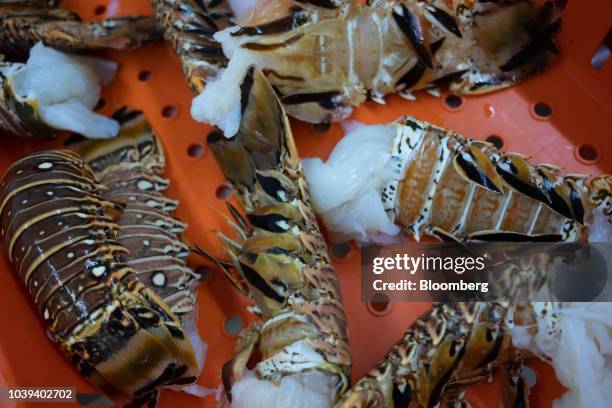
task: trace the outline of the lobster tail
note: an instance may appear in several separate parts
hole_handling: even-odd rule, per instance
[[[368,99],[384,104],[385,94],[396,93],[407,99],[415,99],[413,91],[449,86],[452,91],[465,94],[477,94],[494,91],[511,85],[541,71],[554,60],[558,52],[553,36],[559,27],[563,2],[510,1],[376,0],[363,5],[356,0],[290,2],[278,0],[253,6],[247,18],[235,20],[241,25],[216,32],[213,38],[221,43],[227,69],[215,71],[215,88],[208,93],[201,93],[194,101],[192,115],[197,120],[218,125],[229,135],[234,133],[231,105],[237,97],[235,85],[250,64],[254,64],[265,73],[288,113],[301,120],[314,123],[340,121],[350,116],[352,109]],[[194,77],[187,72],[188,79],[193,82]]]
[[[178,2],[167,0],[153,0],[154,12],[158,25],[163,30],[165,38],[179,57],[183,66],[183,70],[192,89],[198,93],[202,91],[206,85],[207,78],[214,77],[227,63],[227,59],[223,53],[221,45],[212,37],[216,32],[230,25],[230,20],[233,16],[226,0],[215,1],[205,0],[190,0]]]
[[[243,336],[243,344],[236,355],[223,369],[224,381],[229,398],[233,389],[245,389],[254,381],[273,381],[282,385],[283,381],[301,381],[307,378],[323,378],[331,394],[324,397],[330,402],[347,388],[350,363],[347,341],[346,320],[341,303],[338,279],[330,263],[325,241],[319,230],[310,201],[286,115],[273,89],[262,72],[251,66],[241,85],[241,121],[238,133],[229,139],[214,131],[207,140],[224,173],[234,189],[246,213],[245,218],[232,208],[238,238],[225,241],[235,243],[227,248],[235,274],[234,285],[241,287],[255,300],[258,311],[264,321],[261,326],[251,326]],[[246,364],[255,349],[262,357],[254,369],[255,379],[250,375],[246,378]],[[239,393],[235,398],[244,398],[244,393]]]
[[[122,210],[122,206],[104,199],[106,188],[99,184],[92,170],[73,152],[62,150],[34,153],[18,161],[8,169],[0,186],[0,217],[2,236],[10,259],[36,305],[53,339],[60,344],[80,373],[121,402],[131,399],[141,403],[155,400],[158,387],[194,382],[198,373],[198,365],[190,342],[181,326],[181,322],[164,301],[139,281],[133,270],[122,261],[128,250],[117,242],[118,225],[113,221],[113,214]]]
[[[283,109],[268,82],[260,71],[250,67],[241,85],[241,119],[238,134],[228,139],[218,132],[214,132],[209,135],[208,142],[228,179],[233,182],[240,182],[252,188],[255,181],[255,170],[262,171],[272,169],[280,165],[280,152],[286,148],[286,141],[291,135]],[[234,159],[248,157],[244,162],[240,162],[239,167],[235,167]]]
[[[26,57],[30,48],[40,41],[44,42],[47,46],[63,50],[73,51],[107,49],[131,49],[139,47],[143,44],[156,40],[161,36],[155,24],[155,19],[150,16],[137,16],[110,18],[105,20],[92,22],[85,22],[74,12],[57,8],[56,2],[17,1],[0,2],[0,14],[2,18],[0,25],[0,53],[4,54],[15,61]]]
[[[182,241],[182,234],[188,226],[172,216],[178,202],[164,196],[164,191],[169,185],[169,181],[161,176],[165,169],[165,157],[163,147],[142,112],[121,108],[112,117],[121,124],[119,136],[114,139],[99,141],[76,138],[68,141],[67,146],[77,152],[90,165],[100,182],[107,187],[102,197],[124,206],[117,221],[120,228],[117,237],[119,243],[128,249],[129,255],[122,256],[122,260],[135,270],[140,280],[152,290],[161,296],[175,314],[181,318],[191,317],[196,299],[195,289],[199,278],[187,265],[186,260],[190,253],[189,246]]]
[[[511,85],[534,74],[541,72],[557,57],[559,51],[553,37],[560,27],[560,17],[564,7],[564,1],[548,1],[541,5],[530,2],[505,1],[488,4],[470,2],[471,6],[466,6],[467,2],[460,1],[456,8],[459,18],[470,18],[473,22],[473,40],[476,45],[472,56],[474,63],[472,68],[450,84],[451,91],[467,94],[481,94]]]

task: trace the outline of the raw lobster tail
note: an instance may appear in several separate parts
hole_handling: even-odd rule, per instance
[[[214,33],[230,25],[230,20],[233,15],[228,6],[226,0],[188,0],[179,2],[170,0],[152,0],[154,10],[158,25],[162,28],[166,39],[181,60],[185,74],[193,90],[198,93],[204,89],[207,78],[216,76],[221,68],[227,64],[227,60],[223,53],[221,46],[213,37]]]
[[[471,140],[452,132],[417,120],[407,116],[399,122],[405,127],[405,136],[398,137],[396,154],[403,155],[404,174],[399,182],[393,181],[383,190],[385,204],[395,215],[395,219],[405,230],[419,238],[424,231],[444,238],[487,241],[570,241],[585,240],[589,231],[585,224],[585,217],[591,217],[586,184],[587,176],[575,174],[564,176],[559,175],[560,169],[550,165],[531,165],[523,155],[501,152],[488,143]]]
[[[397,233],[396,224],[418,240],[424,235],[433,235],[443,240],[458,241],[514,241],[523,242],[587,241],[594,208],[606,202],[610,214],[610,176],[603,176],[588,182],[588,176],[579,174],[560,175],[560,168],[550,165],[532,165],[526,157],[516,153],[505,153],[486,142],[472,140],[453,132],[410,117],[403,117],[397,123],[381,126],[366,126],[349,133],[337,148],[346,153],[334,152],[331,157],[340,157],[325,164],[317,159],[305,160],[304,165],[311,188],[315,209],[320,212],[330,232],[340,237],[353,237],[365,239],[380,232],[391,234]],[[338,194],[330,205],[328,190],[334,178],[349,177],[355,173],[360,181],[354,183],[354,194]],[[370,199],[371,209],[379,208],[375,222],[354,219],[346,222],[357,211]],[[380,169],[372,170],[351,169],[350,164],[366,160],[366,153],[376,156],[370,162],[381,161]],[[379,153],[370,153],[362,147],[369,142]]]
[[[413,92],[448,85],[451,91],[466,94],[490,92],[513,84],[543,70],[559,53],[552,36],[558,30],[563,2],[548,2],[544,5],[529,1],[465,1],[427,0],[373,0],[363,7],[358,0],[310,1],[277,0],[257,3],[247,18],[239,19],[240,27],[231,27],[216,34],[214,39],[222,43],[224,53],[230,60],[227,71],[227,86],[231,86],[239,70],[243,72],[249,64],[254,64],[266,74],[289,114],[305,121],[317,123],[343,120],[350,115],[354,107],[369,99],[383,104],[385,95],[396,92],[406,99],[414,99]]]
[[[224,366],[223,377],[228,394],[237,388],[236,384],[245,376],[247,362],[256,348],[262,357],[254,369],[257,379],[279,383],[290,377],[316,374],[332,380],[335,395],[340,395],[348,387],[351,362],[347,342],[347,325],[341,301],[338,279],[330,262],[324,238],[321,234],[312,208],[288,121],[281,105],[264,75],[258,70],[250,68],[241,86],[242,96],[242,117],[239,134],[227,140],[217,131],[209,136],[208,143],[224,173],[234,189],[246,213],[245,218],[230,206],[238,238],[223,237],[227,244],[231,262],[226,271],[235,285],[254,299],[264,323],[247,328],[243,333],[236,357]]]
[[[30,48],[40,41],[53,48],[64,50],[128,49],[136,48],[147,42],[158,39],[160,35],[155,25],[155,19],[149,16],[121,17],[92,22],[83,22],[76,13],[56,8],[55,3],[41,1],[15,0],[17,1],[0,2],[0,53],[14,60],[18,60],[27,56]]]
[[[117,235],[117,241],[129,251],[129,255],[122,256],[121,260],[136,271],[139,279],[162,298],[178,317],[189,316],[193,310],[195,302],[195,290],[199,277],[185,264],[190,252],[188,245],[182,242],[181,237],[187,226],[171,215],[178,202],[168,199],[163,193],[170,181],[160,176],[165,170],[165,158],[162,145],[142,113],[122,108],[112,116],[122,125],[117,139],[102,141],[81,140],[75,143],[68,142],[66,146],[78,152],[94,171],[99,181],[108,188],[102,194],[104,199],[120,204],[124,207],[117,221],[120,229]]]
[[[528,388],[520,373],[520,355],[511,347],[511,337],[504,325],[504,319],[508,313],[508,306],[495,303],[472,303],[438,304],[423,315],[408,329],[401,340],[395,344],[384,359],[353,386],[337,404],[336,408],[369,407],[399,408],[410,407],[435,407],[444,399],[452,408],[460,399],[465,386],[485,379],[497,366],[510,370],[508,387],[501,406],[508,407],[528,407]]]
[[[63,349],[81,374],[96,384],[112,398],[119,402],[131,401],[131,406],[153,405],[160,387],[193,382],[198,373],[198,366],[190,342],[183,331],[180,321],[163,301],[138,280],[133,269],[121,262],[128,250],[117,242],[118,227],[112,218],[122,207],[104,199],[105,188],[99,184],[93,171],[72,151],[59,150],[34,153],[18,161],[8,169],[0,185],[0,220],[2,237],[10,259],[45,321],[50,335]]]

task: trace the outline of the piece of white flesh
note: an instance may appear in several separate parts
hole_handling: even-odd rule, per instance
[[[116,63],[91,57],[72,56],[45,46],[41,43],[37,43],[30,51],[30,56],[25,66],[15,73],[14,91],[23,98],[35,100],[38,104],[42,120],[48,125],[59,130],[67,130],[77,132],[89,138],[108,138],[116,136],[119,130],[119,123],[92,111],[100,97],[101,84],[109,83],[115,75],[117,67]]]
[[[80,102],[66,102],[68,103],[53,104],[49,106],[40,106],[40,115],[46,124],[56,129],[67,130],[80,134],[92,139],[106,139],[114,137],[118,134],[120,125],[117,121],[111,119],[93,112],[85,105]]]
[[[258,0],[229,0],[228,2],[231,9],[233,13],[235,18],[239,21],[245,20],[250,16],[258,2]]]
[[[531,334],[528,327],[523,326],[514,328],[511,332],[514,345],[520,348],[529,350],[551,362],[559,381],[569,390],[553,403],[553,408],[587,407],[605,408],[612,399],[612,304],[605,302],[551,304],[547,310],[547,314],[536,313],[538,330],[535,336]],[[546,316],[555,315],[555,325],[551,325]]]
[[[239,129],[241,117],[241,95],[240,86],[250,65],[251,60],[247,52],[236,52],[235,57],[230,60],[227,68],[220,70],[216,77],[208,79],[206,86],[202,93],[194,98],[192,102],[191,113],[193,119],[200,122],[214,125],[221,129],[226,137],[229,138],[235,135]]]
[[[396,133],[396,125],[358,126],[349,126],[350,130],[335,147],[325,163],[320,158],[306,159],[302,161],[312,200],[315,211],[320,214],[333,239],[338,240],[352,238],[364,241],[373,239],[380,234],[393,235],[399,233],[399,228],[393,224],[384,209],[381,196],[383,189],[394,176],[392,159],[393,143]]]
[[[379,191],[371,189],[353,200],[349,201],[322,214],[322,218],[333,242],[343,242],[352,239],[362,242],[383,240],[389,243],[388,236],[396,235],[400,232],[400,228],[394,224],[385,212]]]
[[[258,379],[252,371],[247,371],[243,377],[232,386],[232,408],[330,408],[335,398],[335,390],[336,378],[318,371],[313,371],[284,376],[277,385],[269,380]]]
[[[203,370],[208,346],[206,342],[204,342],[195,323],[194,319],[185,319],[183,322],[183,328],[187,336],[191,343],[196,360],[198,364],[199,372],[200,374]]]

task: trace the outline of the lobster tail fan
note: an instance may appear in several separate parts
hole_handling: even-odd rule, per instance
[[[249,154],[240,141],[240,134],[228,139],[224,136],[222,132],[216,130],[208,134],[207,143],[219,164],[224,175],[234,186],[244,185],[251,189],[255,182],[255,170]]]
[[[475,54],[475,68],[450,85],[451,90],[468,94],[479,94],[510,86],[528,77],[544,70],[558,56],[558,49],[553,37],[560,27],[560,20],[564,5],[563,1],[548,1],[543,4],[528,2],[519,2],[505,1],[494,5],[479,4],[472,9],[474,21],[474,40],[477,45],[479,55]]]
[[[251,190],[256,182],[256,172],[280,168],[282,154],[285,150],[290,130],[286,114],[272,87],[262,72],[254,67],[250,67],[240,86],[241,92],[241,115],[239,131],[236,135],[227,139],[222,132],[216,130],[209,134],[207,142],[220,165],[225,176],[236,185],[245,185]]]
[[[278,167],[280,160],[279,153],[283,150],[281,147],[286,137],[287,128],[286,123],[286,115],[272,87],[262,72],[251,65],[241,85],[241,120],[239,134],[243,141],[245,147],[249,152],[253,159],[255,166],[258,170],[265,170]]]

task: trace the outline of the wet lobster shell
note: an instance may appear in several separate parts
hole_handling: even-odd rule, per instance
[[[586,223],[590,221],[593,208],[604,200],[610,177],[605,175],[588,182],[589,176],[580,174],[561,175],[561,168],[551,165],[534,165],[522,154],[501,152],[489,143],[472,140],[449,130],[407,116],[399,119],[393,154],[398,163],[398,177],[387,185],[382,193],[382,199],[389,216],[407,232],[418,239],[424,234],[433,234],[444,240],[507,241],[586,241],[588,234]],[[593,202],[591,196],[600,196],[599,202]]]
[[[99,180],[107,189],[101,194],[105,200],[122,205],[121,214],[116,222],[119,227],[116,240],[130,253],[121,257],[122,261],[135,270],[140,280],[159,295],[179,318],[189,318],[194,311],[197,285],[200,277],[189,268],[186,261],[191,249],[183,240],[183,234],[188,226],[172,215],[179,202],[166,197],[164,192],[170,184],[169,180],[161,177],[165,169],[165,156],[162,144],[147,121],[143,113],[122,108],[112,116],[121,123],[119,135],[115,139],[95,141],[76,137],[68,140],[66,146],[76,151],[91,167]]]
[[[346,319],[343,309],[338,279],[329,257],[328,250],[311,206],[307,188],[286,115],[278,99],[262,72],[251,68],[241,86],[244,97],[240,132],[229,140],[216,131],[209,135],[208,143],[224,173],[238,197],[247,216],[243,216],[230,206],[237,237],[232,239],[223,236],[231,261],[222,265],[237,288],[253,299],[263,323],[250,326],[242,332],[236,355],[223,367],[223,377],[226,391],[230,392],[232,384],[244,374],[249,357],[257,350],[262,357],[253,370],[259,378],[276,382],[286,375],[316,370],[336,377],[337,396],[342,394],[349,384],[350,359]]]
[[[544,5],[530,1],[499,1],[493,2],[429,0],[370,1],[363,5],[357,0],[315,1],[278,1],[257,4],[253,13],[236,27],[215,38],[223,44],[224,55],[246,69],[248,64],[254,64],[265,72],[289,114],[301,120],[314,123],[341,121],[349,116],[354,108],[368,99],[384,104],[384,96],[393,92],[408,99],[415,99],[413,92],[424,89],[437,90],[443,85],[455,92],[465,94],[481,94],[509,86],[545,69],[559,52],[552,37],[560,25],[559,15],[564,6],[564,1],[548,2]],[[215,42],[214,55],[202,55],[204,60],[218,61],[219,44]],[[175,41],[170,42],[180,56],[183,48]],[[198,12],[210,18],[212,14],[203,6]],[[213,36],[210,25],[206,31],[206,42]]]
[[[104,199],[105,186],[100,185],[92,170],[74,153],[64,150],[50,150],[31,154],[13,164],[6,172],[0,186],[0,218],[2,238],[9,257],[47,326],[49,335],[63,349],[79,372],[118,402],[131,403],[135,406],[156,401],[158,388],[174,384],[183,384],[195,381],[198,371],[191,344],[182,329],[180,321],[163,301],[138,280],[133,269],[121,261],[127,250],[116,241],[118,228],[113,218],[122,207]]]
[[[82,21],[77,13],[59,8],[56,1],[9,0],[0,2],[0,53],[12,61],[18,61],[26,58],[30,48],[40,41],[53,48],[69,51],[76,51],[106,49],[132,49],[159,38],[160,34],[156,27],[154,18],[149,16],[137,16],[113,18],[101,21],[87,22]]]
[[[184,72],[189,81],[191,88],[198,93],[203,90],[208,77],[213,77],[218,74],[220,68],[226,66],[227,60],[223,53],[221,45],[213,38],[214,33],[230,25],[233,15],[226,0],[184,0],[180,1],[164,0],[151,0],[158,25],[164,31],[164,36],[181,61]]]
[[[355,383],[336,405],[336,408],[369,407],[401,408],[408,407],[434,407],[442,400],[450,406],[463,406],[461,396],[466,386],[481,381],[491,375],[492,370],[501,367],[506,368],[507,392],[501,403],[504,407],[529,407],[528,393],[529,389],[520,371],[522,355],[512,348],[511,338],[504,321],[511,314],[508,305],[489,302],[460,303],[438,304],[422,315],[408,329],[401,340],[395,344],[381,362]]]

